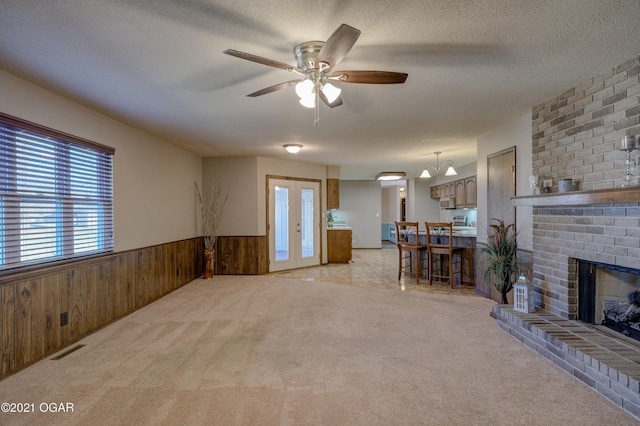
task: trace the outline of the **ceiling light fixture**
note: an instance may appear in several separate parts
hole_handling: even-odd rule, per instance
[[[302,149],[303,145],[299,144],[285,144],[283,146],[286,151],[291,154],[295,154],[299,152]]]
[[[421,173],[420,178],[430,178],[432,177],[428,170],[428,166],[435,170],[435,173],[437,173],[448,164],[448,167],[446,171],[445,176],[453,176],[457,175],[457,173],[453,166],[453,161],[449,160],[442,166],[439,165],[439,157],[440,151],[433,153],[436,154],[436,166],[430,166],[427,164],[425,164],[422,174]]]
[[[405,172],[381,172],[376,176],[376,180],[379,181],[389,181],[398,180],[403,178],[407,175],[406,174]]]

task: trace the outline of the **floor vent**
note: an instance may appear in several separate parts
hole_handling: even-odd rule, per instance
[[[79,344],[56,356],[50,359],[53,360],[59,360],[76,351],[80,349],[86,345],[83,344]]]

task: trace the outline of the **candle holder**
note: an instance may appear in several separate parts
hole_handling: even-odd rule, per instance
[[[633,186],[633,170],[636,165],[635,160],[632,156],[631,152],[636,149],[636,136],[626,136],[622,138],[620,151],[626,151],[625,168],[625,174],[623,178],[622,187],[629,187]]]

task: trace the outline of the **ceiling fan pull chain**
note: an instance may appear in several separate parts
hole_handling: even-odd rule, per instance
[[[314,126],[318,125],[319,119],[319,102],[320,96],[319,94],[320,88],[317,84],[316,86],[315,95],[314,122]]]

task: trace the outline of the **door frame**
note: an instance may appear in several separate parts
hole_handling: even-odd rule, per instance
[[[322,208],[323,204],[323,188],[321,179],[304,178],[288,176],[272,175],[266,175],[265,183],[266,205],[265,217],[266,225],[266,240],[267,262],[267,267],[270,273],[271,262],[270,237],[270,225],[271,227],[270,218],[270,179],[295,181],[317,183],[319,188],[318,194],[319,208],[318,223],[317,225],[319,241],[318,260],[318,265],[322,265],[322,256],[324,243],[322,222],[324,217]]]
[[[492,223],[493,217],[504,220],[506,224],[513,223],[517,232],[516,213],[516,207],[511,204],[511,198],[517,195],[517,182],[516,177],[517,171],[516,154],[516,146],[513,146],[487,156],[487,229]],[[491,167],[491,161],[500,159],[500,157],[511,158],[510,170],[506,170],[506,167],[502,168],[497,179],[503,178],[501,183],[509,185],[508,191],[504,192],[504,204],[497,207],[503,209],[500,215],[491,212],[491,207],[495,205],[491,192],[500,186],[496,181],[492,186],[492,178],[491,171],[496,169]],[[496,301],[500,299],[500,294],[492,283],[484,283],[485,287],[480,293]],[[507,298],[512,299],[512,292]]]

